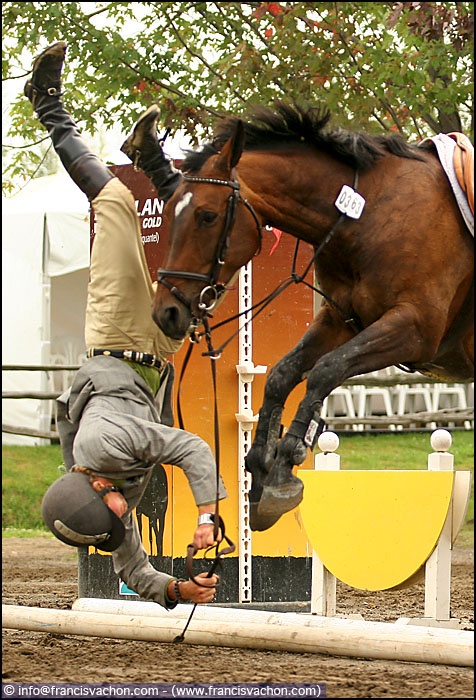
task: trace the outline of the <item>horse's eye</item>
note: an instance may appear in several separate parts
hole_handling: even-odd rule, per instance
[[[218,215],[214,212],[205,210],[198,213],[197,217],[197,221],[198,225],[209,226],[213,224],[216,220]]]

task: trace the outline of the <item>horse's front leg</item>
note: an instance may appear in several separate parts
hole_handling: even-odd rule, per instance
[[[292,473],[293,467],[302,463],[307,455],[307,450],[313,448],[321,429],[320,413],[322,408],[323,398],[318,398],[312,402],[304,400],[301,404],[299,410],[289,429],[276,446],[275,456],[273,464],[270,468],[262,485],[260,501],[252,514],[251,529],[256,530],[262,530],[267,529],[277,521],[282,515],[298,506],[303,499],[303,482]]]
[[[252,530],[265,530],[272,526],[282,514],[298,505],[302,498],[303,483],[292,474],[293,466],[303,462],[307,453],[307,447],[301,438],[302,429],[294,436],[290,430],[281,438],[281,419],[286,398],[297,385],[312,373],[321,355],[331,352],[335,347],[348,341],[354,335],[347,325],[334,318],[327,307],[323,305],[307,331],[297,345],[273,367],[266,382],[263,402],[254,439],[246,459],[246,469],[252,473],[252,486],[249,493],[250,511],[250,526]],[[320,410],[321,403],[313,408],[302,402],[292,426],[301,424],[307,431],[312,415]],[[281,500],[278,506],[272,505],[275,495]]]
[[[275,460],[264,481],[261,496],[251,528],[259,530],[269,528],[282,515],[297,506],[302,498],[302,483],[300,490],[296,484],[297,479],[292,473],[293,467],[303,461],[308,449],[312,450],[319,434],[320,413],[324,399],[349,377],[381,369],[393,365],[427,360],[435,350],[430,347],[423,357],[420,349],[426,345],[421,335],[418,315],[408,305],[390,310],[377,321],[351,339],[337,345],[321,355],[308,375],[306,393],[288,430],[277,445]],[[323,331],[319,337],[325,347],[330,345],[330,336]],[[341,332],[339,342],[344,337]]]
[[[266,381],[263,402],[254,439],[245,461],[246,469],[252,473],[252,485],[249,492],[250,514],[250,526],[252,530],[265,530],[272,526],[285,510],[290,510],[302,500],[302,482],[292,474],[293,466],[302,462],[306,458],[307,449],[301,440],[295,439],[291,442],[290,436],[281,438],[281,419],[286,399],[292,390],[307,377],[321,355],[334,348],[336,343],[343,343],[351,337],[349,330],[345,325],[336,328],[327,310],[323,305],[310,327],[296,346],[273,367]],[[263,499],[263,487],[268,484],[270,471],[273,471],[273,480],[282,480],[281,489],[288,506],[277,515],[273,512],[261,512],[261,505],[268,495]],[[284,449],[280,446],[284,439]]]
[[[303,380],[305,375],[302,365],[304,360],[301,346],[297,346],[273,367],[266,381],[263,403],[259,413],[259,418],[253,443],[245,459],[245,467],[252,475],[252,485],[248,495],[250,504],[250,515],[252,523],[252,529],[265,529],[272,524],[264,518],[260,527],[253,527],[256,517],[256,509],[262,495],[263,484],[268,473],[275,463],[278,443],[281,436],[281,419],[286,399],[295,386]]]
[[[273,464],[267,471],[266,477],[262,485],[260,502],[254,511],[250,525],[253,530],[264,530],[274,524],[282,515],[298,506],[303,496],[303,483],[292,472],[294,466],[302,463],[306,459],[308,449],[312,450],[322,429],[322,423],[320,417],[323,402],[327,395],[347,377],[346,353],[340,347],[326,354],[318,360],[308,375],[306,393],[289,428],[277,445]]]

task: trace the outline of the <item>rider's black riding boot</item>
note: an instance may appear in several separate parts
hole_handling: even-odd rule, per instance
[[[25,86],[24,93],[31,103],[42,125],[47,128],[54,147],[63,165],[75,183],[86,195],[91,202],[113,176],[109,170],[96,155],[91,152],[80,132],[61,102],[61,74],[66,52],[66,42],[60,41],[52,45],[39,55],[34,62],[32,76]]]
[[[157,105],[153,105],[142,114],[134,127],[132,132],[120,148],[131,160],[136,168],[142,169],[151,180],[161,198],[166,201],[171,197],[183,178],[182,174],[176,169],[171,161],[164,154],[157,135],[157,123],[160,116],[160,111]]]

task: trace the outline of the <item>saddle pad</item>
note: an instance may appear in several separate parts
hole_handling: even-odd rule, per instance
[[[455,171],[459,184],[466,194],[471,211],[474,216],[474,149],[472,144],[468,138],[463,134],[459,132],[452,132],[447,135],[455,140],[457,145],[454,154],[454,165]]]
[[[470,232],[474,237],[474,175],[472,178],[465,167],[465,186],[468,190],[467,192],[460,185],[455,167],[455,160],[458,164],[458,168],[460,171],[461,155],[459,152],[462,148],[457,144],[457,140],[450,135],[441,133],[423,141],[422,144],[432,141],[436,148],[442,166],[446,173],[462,215]],[[464,145],[469,159],[474,160],[471,143],[468,138]],[[454,133],[453,137],[464,135]],[[465,166],[469,161],[465,159],[464,162]],[[472,174],[472,164],[471,166],[471,176]]]

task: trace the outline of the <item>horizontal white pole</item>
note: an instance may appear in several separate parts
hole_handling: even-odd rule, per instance
[[[143,616],[156,616],[170,618],[188,619],[192,610],[193,604],[179,604],[171,611],[153,602],[133,600],[123,600],[92,598],[77,598],[72,605],[72,610],[86,612],[98,612],[106,614],[121,614]],[[315,616],[305,613],[278,613],[271,611],[267,611],[234,607],[222,607],[215,605],[197,605],[193,614],[193,619],[198,620],[219,621],[256,622],[264,624],[285,624],[312,625]]]
[[[459,666],[474,666],[474,636],[468,631],[402,626],[393,624],[321,617],[311,626],[281,623],[267,624],[263,622],[241,622],[224,617],[220,622],[193,618],[185,634],[185,640],[188,644],[312,653],[326,655],[432,663]],[[39,632],[166,643],[172,643],[182,634],[185,625],[183,618],[174,617],[172,611],[165,617],[49,609],[10,605],[2,605],[2,627],[8,629],[26,630]]]

